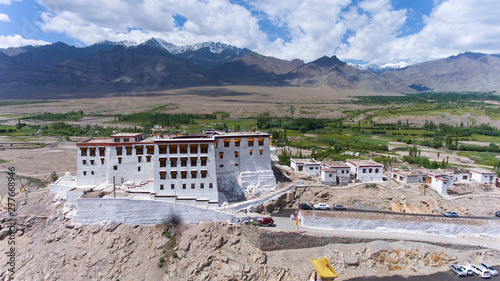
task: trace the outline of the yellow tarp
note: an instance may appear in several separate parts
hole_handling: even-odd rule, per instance
[[[317,273],[321,279],[330,279],[332,280],[338,277],[338,275],[334,268],[332,266],[327,258],[315,259],[310,258]]]

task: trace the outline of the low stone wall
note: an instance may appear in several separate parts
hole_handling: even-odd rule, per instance
[[[453,218],[426,216],[408,216],[392,214],[376,213],[342,212],[326,211],[324,212],[302,212],[305,214],[302,220],[302,226],[329,229],[363,231],[385,231],[432,235],[457,236],[476,236],[478,235],[496,237],[500,237],[500,220],[490,220],[459,218]]]
[[[77,199],[76,215],[73,219],[75,223],[90,224],[96,224],[102,221],[115,221],[120,223],[133,224],[149,225],[167,222],[176,216],[182,223],[199,223],[205,221],[221,221],[236,222],[237,220],[233,215],[213,210],[200,208],[192,206],[172,203],[147,200],[136,200],[108,198],[98,198],[94,199]]]

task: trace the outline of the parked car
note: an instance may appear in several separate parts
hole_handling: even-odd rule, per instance
[[[299,205],[299,209],[306,210],[311,210],[313,209],[310,204],[306,203],[300,203]]]
[[[471,267],[469,265],[468,269],[467,267],[463,265],[459,265],[462,269],[468,276],[472,276],[474,274]]]
[[[500,211],[498,211],[494,214],[498,217],[500,217]]]
[[[465,271],[461,269],[463,268],[462,267],[456,264],[451,264],[450,266],[450,270],[456,274],[458,275],[456,276],[462,277],[466,277],[467,275]]]
[[[481,277],[482,278],[491,278],[491,274],[485,267],[472,264],[471,266],[474,273]]]
[[[274,220],[270,217],[264,217],[264,218],[257,220],[258,226],[266,226],[270,227],[274,226]]]
[[[342,205],[338,204],[334,204],[333,207],[334,210],[346,210],[346,208]]]
[[[447,217],[451,217],[455,218],[460,216],[458,214],[457,212],[449,211],[444,213],[443,212],[443,216]]]
[[[314,205],[314,209],[319,210],[330,210],[330,206],[324,203],[318,203]]]
[[[482,266],[488,270],[491,274],[493,276],[498,276],[499,274],[497,270],[495,269],[490,265],[484,262],[483,262],[479,264],[481,265],[479,266]]]

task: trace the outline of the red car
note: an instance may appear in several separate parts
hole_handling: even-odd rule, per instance
[[[265,217],[262,219],[257,220],[258,226],[269,226],[267,227],[272,226],[270,227],[274,226],[274,220],[270,217]]]

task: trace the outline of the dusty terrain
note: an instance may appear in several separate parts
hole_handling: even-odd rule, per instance
[[[298,234],[283,232],[279,234],[280,250],[262,250],[257,247],[265,248],[271,234],[266,230],[240,224],[234,225],[207,222],[198,225],[168,224],[151,226],[125,225],[104,222],[100,225],[83,226],[74,224],[65,218],[61,203],[53,201],[53,197],[44,190],[30,193],[25,205],[21,205],[17,212],[17,226],[25,231],[16,236],[16,272],[14,280],[224,280],[308,280],[314,271],[309,258],[328,257],[342,280],[357,276],[418,275],[446,271],[450,262],[460,262],[499,261],[500,251],[474,247],[445,247],[416,242],[382,241],[325,244],[310,248],[302,248],[291,239]],[[7,238],[0,241],[0,249],[4,254],[7,249]],[[7,280],[5,267],[0,270],[0,280]],[[4,228],[8,216],[3,214],[1,221]],[[6,256],[1,254],[0,263],[5,264]],[[311,238],[302,236],[303,241]]]

